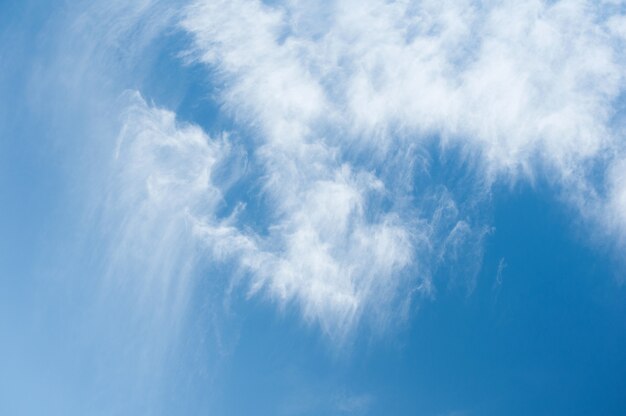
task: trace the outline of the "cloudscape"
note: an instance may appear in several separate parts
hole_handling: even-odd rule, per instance
[[[199,0],[25,1],[0,3],[0,369],[0,413],[10,415],[483,415],[624,415],[626,411],[626,3],[620,0],[435,1],[431,0]]]

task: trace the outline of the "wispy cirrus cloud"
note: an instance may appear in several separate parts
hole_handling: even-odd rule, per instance
[[[289,264],[299,264],[296,272],[276,273],[262,280],[281,298],[297,297],[309,316],[326,316],[324,304],[353,304],[327,320],[340,321],[368,302],[377,303],[378,290],[359,292],[358,288],[382,283],[393,293],[401,270],[438,254],[415,255],[417,240],[432,243],[443,234],[449,243],[471,225],[461,219],[449,229],[432,230],[437,226],[401,203],[408,195],[387,188],[417,160],[412,148],[426,145],[435,136],[442,147],[461,147],[466,154],[479,155],[478,193],[464,197],[481,201],[495,181],[531,180],[544,174],[582,214],[603,227],[620,217],[619,173],[612,173],[612,190],[607,198],[597,192],[604,185],[594,178],[596,168],[615,172],[623,153],[623,136],[616,121],[623,116],[616,110],[624,88],[624,41],[616,22],[623,18],[621,6],[580,1],[500,3],[383,2],[375,0],[363,2],[338,1],[319,8],[296,1],[269,5],[256,1],[218,2],[196,1],[189,6],[181,25],[194,39],[193,55],[226,83],[219,96],[227,110],[255,135],[255,155],[264,166],[266,191],[277,214],[273,219],[274,241],[284,246]],[[392,202],[388,209],[362,203],[373,190],[385,193]],[[378,222],[359,221],[363,227],[345,229],[346,219],[356,215],[381,218]],[[398,147],[408,155],[395,168],[382,168]],[[367,263],[372,255],[381,259],[380,268]],[[368,177],[363,186],[350,177]],[[614,215],[598,214],[608,207]]]
[[[136,264],[123,258],[140,258],[149,251],[152,268],[143,271],[147,279],[162,279],[145,287],[167,291],[187,281],[182,274],[188,267],[178,262],[190,260],[189,252],[195,252],[188,241],[198,238],[214,261],[236,262],[241,272],[250,276],[250,294],[266,289],[271,296],[284,303],[295,300],[300,304],[305,317],[322,325],[325,331],[338,336],[350,329],[369,300],[377,300],[370,307],[377,308],[390,299],[398,282],[384,278],[409,266],[413,256],[413,237],[394,214],[381,215],[375,222],[367,218],[368,194],[385,192],[381,183],[367,172],[354,173],[348,165],[324,164],[308,176],[291,163],[266,172],[280,176],[275,183],[267,176],[264,192],[270,196],[273,210],[266,236],[249,230],[239,218],[245,206],[243,200],[227,215],[221,214],[227,189],[214,182],[218,165],[228,158],[229,146],[227,140],[214,141],[195,126],[178,124],[172,112],[148,106],[140,97],[135,95],[122,131],[118,148],[118,170],[111,189],[108,213],[113,213],[120,235],[114,238],[116,245],[111,265]],[[303,156],[300,162],[294,154],[293,161],[308,165],[312,160]],[[291,156],[276,152],[279,157],[286,160]],[[275,162],[267,155],[266,163]]]
[[[238,344],[238,328],[224,304],[239,296],[261,298],[286,311],[303,319],[340,347],[362,325],[384,330],[408,318],[414,300],[456,285],[471,293],[481,262],[486,237],[497,231],[490,227],[490,197],[513,183],[548,182],[590,236],[622,253],[626,244],[625,53],[626,2],[620,1],[442,1],[159,0],[56,3],[24,0],[17,8],[20,15],[3,30],[1,89],[6,95],[1,122],[10,180],[9,205],[19,219],[8,228],[9,311],[28,312],[30,323],[10,316],[1,322],[16,334],[7,345],[22,396],[63,397],[60,413],[129,412],[183,412],[181,404],[213,400],[223,383],[213,370],[240,345],[241,370],[231,372],[235,403],[240,391],[239,376],[248,376],[250,351],[262,362],[267,360],[254,328],[246,346]],[[324,377],[321,389],[292,388],[306,400],[285,401],[286,413],[320,409],[359,414],[378,408],[378,398],[368,394],[336,394],[338,384]],[[500,262],[491,296],[499,296],[504,261]],[[319,372],[359,373],[332,364]],[[283,327],[263,335],[272,344]],[[32,401],[33,406],[50,410],[50,401]],[[565,307],[579,300],[568,296]],[[50,394],[49,385],[64,387]]]
[[[119,231],[130,241],[162,231],[174,237],[161,240],[162,259],[185,258],[178,250],[192,238],[214,261],[234,263],[238,269],[234,282],[244,275],[249,294],[264,293],[284,305],[295,303],[305,317],[339,340],[367,314],[381,324],[402,312],[416,294],[434,294],[433,269],[458,262],[471,264],[460,271],[470,283],[480,263],[482,241],[491,230],[481,216],[495,182],[531,181],[542,175],[592,225],[622,239],[624,205],[622,109],[625,61],[620,51],[625,41],[619,22],[624,19],[622,4],[579,1],[482,3],[469,1],[446,4],[438,2],[335,1],[321,7],[298,1],[270,3],[243,1],[194,1],[172,18],[190,38],[190,48],[179,53],[185,60],[205,64],[207,76],[219,90],[217,98],[223,112],[232,119],[231,133],[244,138],[250,163],[220,183],[216,165],[228,166],[228,139],[217,143],[196,127],[175,122],[176,115],[146,104],[132,105],[119,152],[120,179],[115,186],[132,197],[115,208],[123,219]],[[434,177],[428,153],[433,146],[444,152],[456,152],[449,163],[465,175],[461,184]],[[173,280],[178,266],[157,268]]]

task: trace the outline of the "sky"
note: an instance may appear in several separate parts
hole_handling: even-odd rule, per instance
[[[432,416],[545,415],[624,415],[626,411],[626,3],[621,0],[436,1],[432,0],[135,0],[0,0],[0,415],[409,415]]]

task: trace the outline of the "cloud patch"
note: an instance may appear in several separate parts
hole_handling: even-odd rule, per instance
[[[352,330],[367,312],[382,324],[403,311],[415,293],[434,294],[433,270],[469,260],[473,266],[458,272],[471,282],[479,267],[483,240],[491,230],[480,218],[494,184],[546,178],[587,221],[623,243],[626,234],[623,115],[626,61],[621,4],[576,0],[515,2],[363,1],[331,1],[322,8],[303,1],[280,2],[199,0],[191,2],[182,13],[179,26],[192,40],[185,59],[203,64],[213,84],[220,86],[217,100],[233,122],[232,133],[245,138],[251,165],[220,182],[216,167],[233,155],[227,134],[215,141],[195,126],[176,123],[175,114],[144,104],[131,106],[131,121],[126,123],[119,152],[122,177],[121,207],[137,207],[124,222],[124,235],[151,235],[153,227],[173,233],[169,245],[176,246],[182,229],[215,260],[234,263],[246,282],[249,294],[264,293],[282,305],[296,304],[306,320],[318,323],[323,331],[339,339]],[[454,163],[467,174],[462,185],[435,178],[427,153],[433,147],[444,154],[458,152]],[[253,217],[263,222],[262,231],[247,221]],[[233,192],[233,183],[246,192]]]

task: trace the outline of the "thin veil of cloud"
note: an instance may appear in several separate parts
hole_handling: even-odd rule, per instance
[[[25,0],[6,7],[0,80],[3,100],[0,131],[6,133],[7,191],[7,318],[0,321],[11,333],[7,343],[9,406],[25,404],[35,413],[195,413],[206,405],[219,411],[221,396],[233,410],[277,402],[286,413],[317,411],[359,415],[375,411],[411,389],[379,391],[369,382],[342,389],[343,380],[375,374],[431,386],[429,370],[461,365],[461,375],[484,364],[507,372],[488,371],[487,383],[511,376],[509,353],[499,360],[476,361],[475,352],[535,334],[531,350],[548,352],[533,371],[553,362],[555,341],[569,342],[578,328],[608,339],[621,333],[594,321],[619,317],[619,296],[581,298],[609,287],[581,284],[583,276],[626,269],[596,264],[587,256],[572,264],[590,266],[578,274],[561,273],[571,287],[560,291],[561,279],[545,287],[543,279],[580,252],[556,237],[531,249],[559,248],[517,269],[535,226],[523,229],[545,205],[525,196],[502,220],[509,232],[521,232],[495,249],[485,243],[496,233],[492,210],[516,187],[546,186],[584,237],[621,261],[626,243],[626,3],[621,0],[327,0],[99,0],[65,2]],[[405,325],[423,302],[446,297],[424,327],[371,349],[367,341],[353,349],[347,347]],[[513,319],[519,321],[451,363],[448,356],[461,341]],[[597,350],[595,343],[583,344],[549,370],[588,373],[589,363],[573,368],[571,358]],[[536,328],[537,317],[546,312],[557,329],[564,312],[572,325],[559,332]],[[476,295],[474,305],[451,305],[443,290]],[[597,374],[610,382],[618,355],[598,361]],[[537,219],[543,237],[563,225],[549,213]],[[486,248],[496,272],[481,285],[477,282]],[[518,290],[549,289],[528,309]],[[337,357],[350,359],[333,361],[315,343],[319,334]],[[484,316],[484,295],[494,299],[494,314]],[[255,390],[248,402],[238,401],[243,387]],[[293,366],[303,370],[296,378],[278,368]],[[478,325],[454,318],[468,310]],[[523,284],[519,274],[545,270]],[[427,367],[409,356],[415,351],[428,359]],[[264,305],[284,318],[277,324]],[[424,392],[447,392],[435,384]]]
[[[330,1],[321,6],[306,1],[262,2],[257,0],[195,1],[176,8],[153,0],[132,6],[95,4],[77,15],[71,31],[102,39],[101,48],[87,48],[77,63],[95,60],[107,70],[100,73],[77,66],[76,73],[94,73],[92,83],[111,73],[123,80],[125,71],[141,70],[152,61],[143,58],[162,33],[182,32],[188,42],[175,53],[181,65],[203,65],[206,82],[217,89],[215,100],[230,125],[211,136],[202,131],[203,119],[183,123],[175,112],[149,103],[139,93],[125,93],[123,125],[103,200],[104,224],[108,237],[109,276],[137,274],[152,291],[162,293],[169,305],[184,305],[189,290],[171,288],[188,285],[199,259],[227,266],[224,279],[250,296],[266,296],[282,307],[295,305],[306,321],[314,323],[336,340],[343,339],[366,318],[380,328],[408,311],[414,297],[435,295],[438,283],[432,280],[437,268],[453,275],[447,285],[460,283],[471,292],[481,263],[483,241],[492,231],[486,213],[493,184],[546,179],[597,233],[623,247],[626,223],[623,127],[623,95],[626,69],[623,3],[574,0],[517,2],[361,1]],[[445,170],[436,166],[431,150],[447,157]]]
[[[480,157],[477,193],[463,198],[484,200],[494,182],[532,181],[543,174],[586,219],[607,230],[624,224],[623,135],[618,123],[622,116],[616,109],[624,91],[624,37],[619,24],[623,11],[621,5],[573,0],[554,2],[436,2],[336,1],[320,9],[300,1],[268,4],[245,1],[197,1],[188,7],[181,25],[195,40],[191,55],[225,83],[219,99],[244,128],[255,132],[255,155],[264,167],[264,189],[276,214],[271,220],[271,241],[284,249],[266,266],[253,268],[252,287],[265,286],[280,299],[297,298],[306,316],[319,320],[325,326],[352,322],[364,305],[384,303],[400,285],[405,268],[430,262],[434,255],[449,260],[462,250],[463,234],[485,235],[482,228],[461,218],[438,230],[433,218],[420,217],[419,206],[406,206],[407,194],[390,188],[396,175],[403,176],[417,159],[411,149],[437,137],[442,148],[459,147],[467,154]],[[392,202],[385,208],[367,203],[379,192]],[[440,250],[419,251],[419,244],[434,245],[438,238],[445,242]],[[453,198],[434,210],[464,203]],[[403,148],[407,155],[399,161],[392,149]],[[598,168],[608,179],[597,179]],[[391,161],[398,164],[391,168],[384,165]]]

